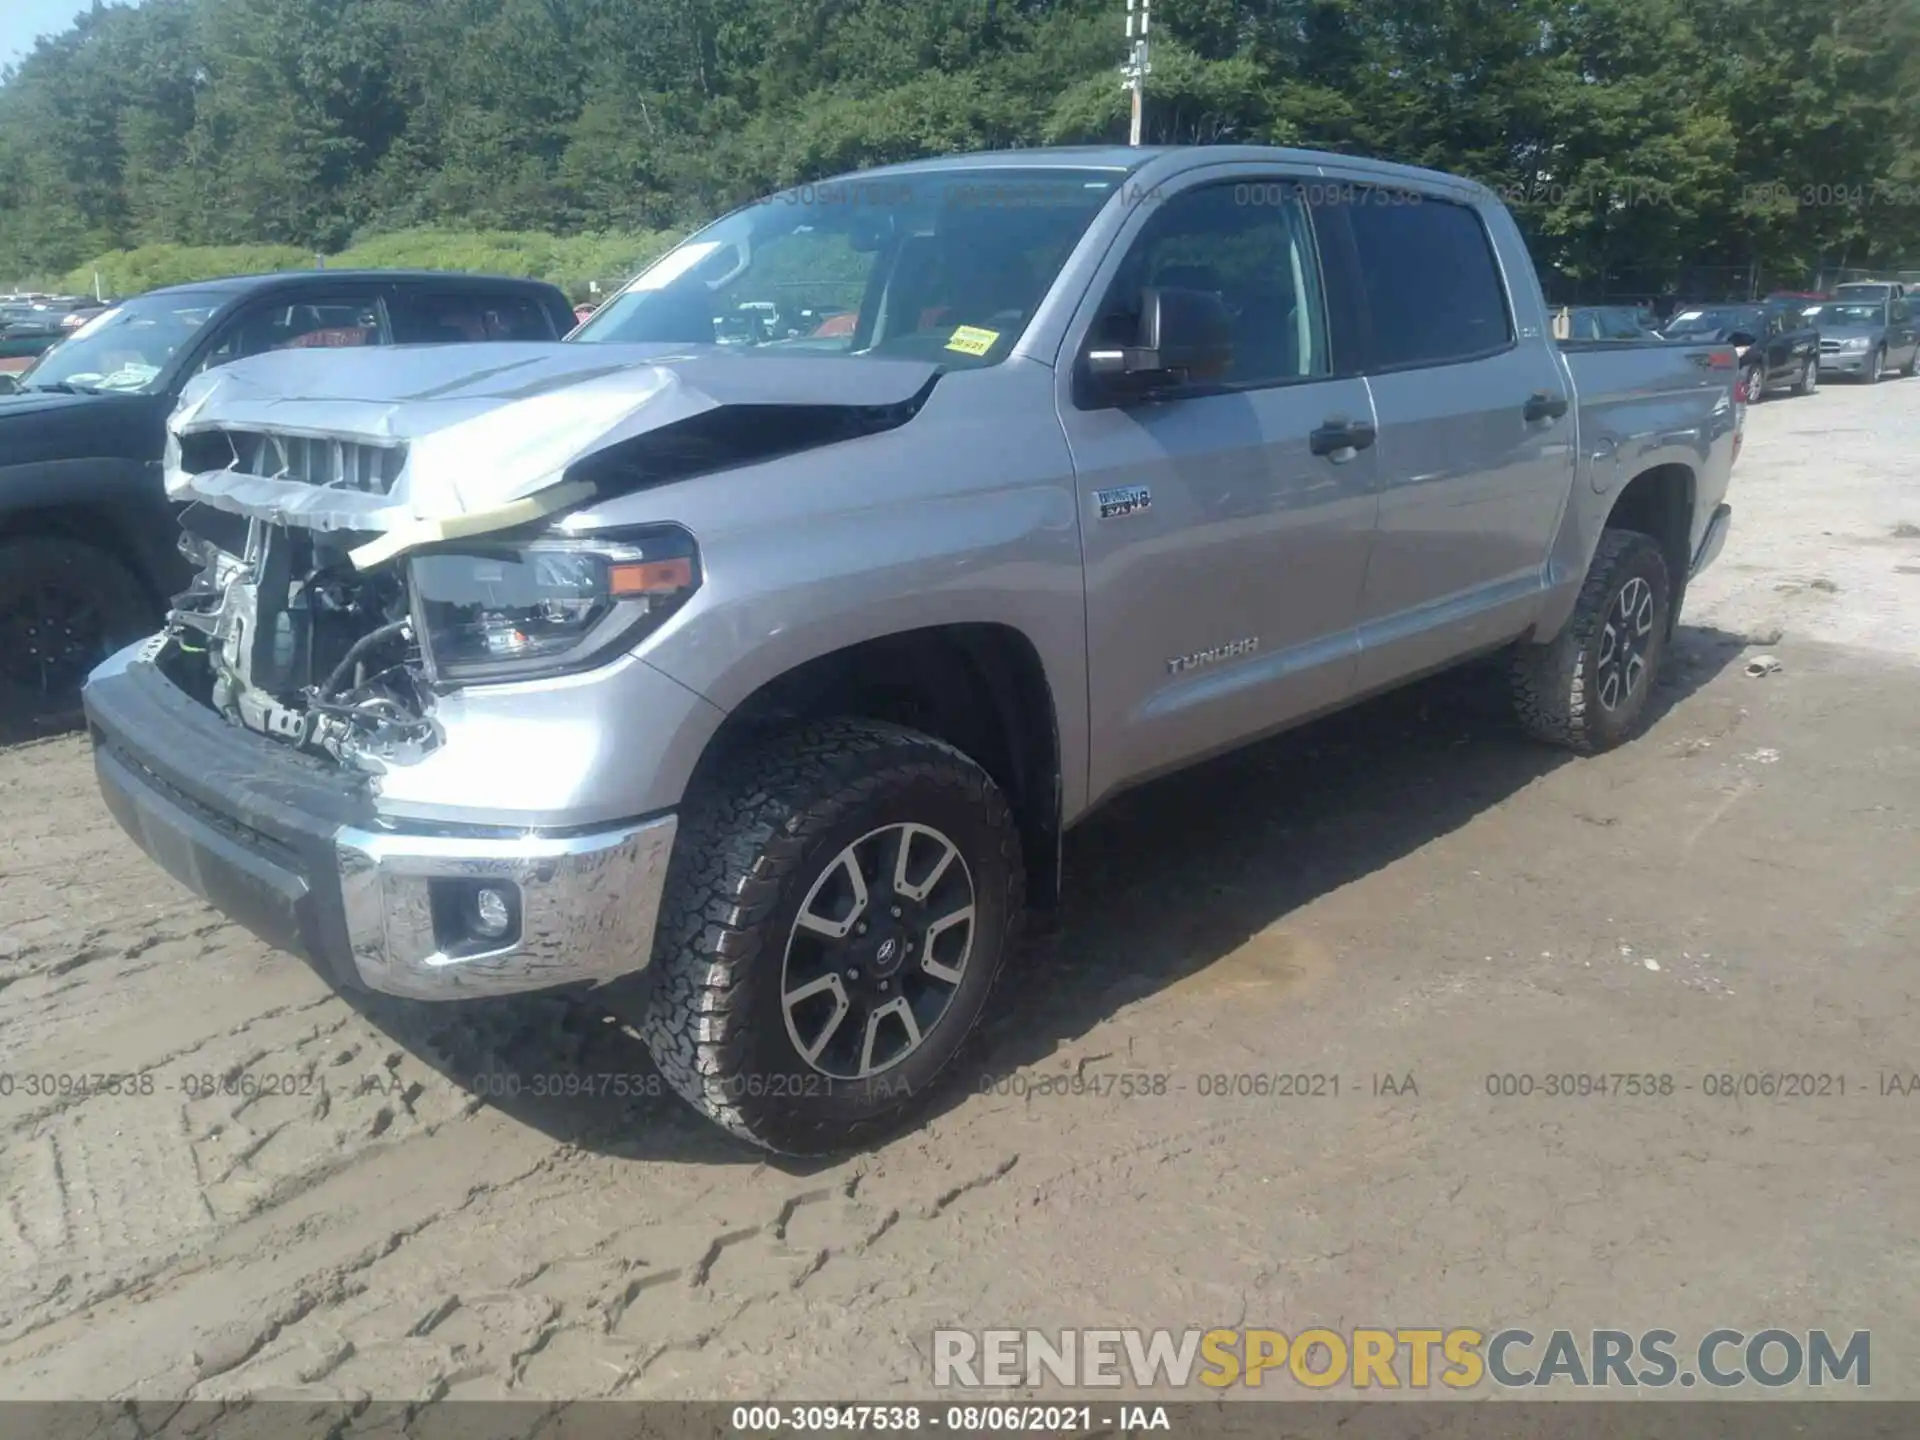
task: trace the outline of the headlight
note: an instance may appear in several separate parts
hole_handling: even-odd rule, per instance
[[[1869,348],[1870,340],[1865,337],[1849,337],[1841,341],[1841,348],[1846,351],[1864,351]]]
[[[433,680],[441,684],[519,680],[589,668],[629,649],[660,624],[696,590],[701,577],[693,537],[675,528],[576,538],[542,538],[517,542],[466,541],[417,553],[407,563],[415,627]]]

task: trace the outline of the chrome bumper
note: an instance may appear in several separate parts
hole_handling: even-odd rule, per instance
[[[676,824],[671,815],[599,833],[561,837],[530,835],[496,839],[340,830],[335,837],[343,908],[354,970],[367,989],[415,999],[451,999],[517,993],[579,983],[599,984],[647,967]],[[449,946],[444,939],[446,900],[435,906],[436,882],[510,887],[517,900],[517,935],[490,949],[481,941]]]
[[[607,981],[647,967],[677,819],[670,812],[586,832],[419,824],[409,831],[382,814],[364,778],[232,726],[173,686],[146,657],[145,642],[122,651],[95,670],[84,695],[101,794],[131,839],[182,884],[274,947],[300,955],[333,984],[424,1000],[450,1000]],[[514,924],[490,946],[460,921],[459,897],[488,882],[509,893]]]

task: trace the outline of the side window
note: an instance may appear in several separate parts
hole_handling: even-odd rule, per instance
[[[198,368],[204,371],[245,357],[277,350],[304,348],[355,348],[383,344],[378,300],[371,296],[340,295],[305,298],[296,303],[270,302],[247,308],[227,324]]]
[[[504,293],[447,292],[406,294],[396,306],[394,325],[396,343],[457,343],[495,341],[547,341],[559,338],[545,309],[531,297]]]
[[[1141,291],[1147,287],[1201,290],[1219,296],[1231,322],[1233,357],[1221,383],[1248,386],[1325,376],[1331,369],[1318,257],[1305,205],[1295,184],[1266,180],[1211,185],[1177,194],[1162,202],[1133,242],[1102,308],[1092,339],[1099,344],[1129,344],[1137,332]]]
[[[1513,342],[1513,330],[1506,296],[1489,236],[1473,208],[1422,194],[1354,187],[1346,204],[1368,298],[1374,343],[1370,369],[1390,369],[1455,362],[1494,353]]]

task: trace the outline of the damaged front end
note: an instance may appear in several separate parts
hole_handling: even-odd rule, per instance
[[[183,524],[182,550],[201,567],[189,589],[176,597],[158,662],[184,691],[244,728],[369,769],[424,753],[438,741],[431,710],[431,684],[403,575],[397,565],[361,572],[350,561],[350,533],[302,530],[260,520],[240,521],[194,508]]]
[[[529,528],[425,546],[396,559],[362,567],[351,560],[359,535],[302,529],[254,519],[232,527],[227,516],[188,511],[182,544],[202,566],[191,589],[176,598],[160,662],[176,684],[238,725],[371,772],[419,760],[445,740],[434,716],[434,696],[457,685],[536,680],[592,668],[631,648],[689,598],[700,582],[693,537],[673,525],[578,537]]]
[[[191,382],[170,422],[165,476],[169,497],[187,504],[182,545],[200,573],[175,603],[159,661],[181,688],[244,728],[376,773],[418,758],[446,741],[434,718],[435,696],[457,686],[528,681],[589,669],[633,648],[690,597],[702,580],[694,538],[675,525],[573,535],[555,519],[594,500],[877,433],[907,423],[927,400],[941,367],[917,362],[842,362],[798,355],[751,360],[603,345],[477,345],[362,353],[281,352],[213,370]]]

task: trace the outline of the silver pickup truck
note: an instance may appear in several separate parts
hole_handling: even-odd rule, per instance
[[[861,1145],[901,1122],[926,1096],[978,1019],[1025,910],[1057,900],[1062,833],[1125,788],[1468,658],[1505,653],[1525,728],[1583,753],[1618,745],[1639,727],[1689,579],[1720,550],[1743,414],[1730,347],[1557,342],[1519,232],[1485,188],[1434,172],[1303,151],[1223,148],[1043,151],[943,158],[801,188],[730,213],[656,262],[566,343],[266,355],[197,378],[171,420],[167,476],[199,574],[158,635],[101,665],[84,692],[105,801],[148,854],[217,907],[342,985],[431,1001],[588,984],[636,1025],[674,1088],[737,1136],[792,1153]]]

